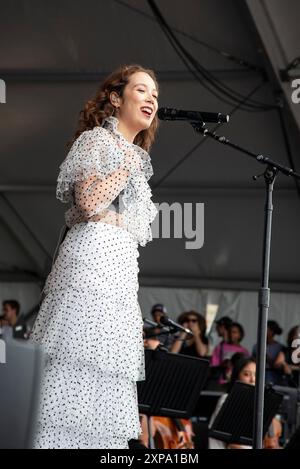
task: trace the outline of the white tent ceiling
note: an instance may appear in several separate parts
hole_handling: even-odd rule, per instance
[[[0,104],[1,163],[0,170],[0,274],[3,281],[35,280],[46,275],[62,224],[65,207],[55,199],[55,184],[59,165],[65,156],[65,145],[74,132],[79,111],[87,99],[94,94],[100,80],[121,63],[139,63],[156,71],[160,84],[160,106],[230,113],[233,109],[205,90],[188,71],[167,40],[155,19],[146,0],[88,0],[84,3],[66,0],[47,1],[17,0],[1,4],[0,29],[0,77],[6,81],[6,104]],[[204,288],[256,289],[260,278],[263,229],[264,190],[263,177],[254,183],[251,176],[262,172],[263,167],[245,156],[197,135],[189,124],[177,123],[161,123],[156,142],[151,153],[155,176],[150,180],[154,202],[201,202],[205,204],[205,244],[200,250],[186,250],[184,239],[156,239],[140,252],[140,283],[145,286],[184,286]],[[246,2],[211,0],[162,0],[156,3],[182,43],[201,63],[227,85],[245,95],[261,85],[252,97],[266,103],[275,103],[274,92],[284,90],[284,115],[295,169],[300,171],[299,138],[299,108],[295,109],[289,100],[289,84],[280,83],[277,69],[286,67],[297,54],[295,38],[300,10],[297,0],[289,0],[291,14],[281,14],[280,1]],[[299,241],[300,237],[299,194],[294,180],[279,175],[275,183],[271,273],[271,288],[283,291],[300,291]],[[227,126],[223,125],[217,132],[258,153],[263,153],[284,164],[291,165],[277,110],[265,112],[247,112],[237,109]],[[268,79],[263,83],[262,73],[228,59],[213,48],[221,50],[266,70]],[[265,15],[275,18],[270,32],[264,24]],[[170,171],[194,147],[194,151],[174,170]],[[264,9],[252,7],[263,3]],[[277,50],[284,51],[278,60]],[[276,42],[271,41],[276,32]]]

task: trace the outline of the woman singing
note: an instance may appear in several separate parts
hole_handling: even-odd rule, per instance
[[[128,440],[138,438],[141,431],[138,414],[136,382],[145,378],[141,311],[138,302],[138,247],[152,240],[151,223],[158,212],[151,199],[152,193],[147,181],[154,174],[148,152],[153,142],[158,125],[157,113],[158,85],[153,71],[137,65],[122,66],[103,81],[94,99],[88,101],[81,113],[80,123],[68,154],[60,167],[57,184],[57,199],[72,203],[65,215],[67,233],[58,249],[58,253],[45,284],[43,301],[31,335],[32,341],[43,346],[46,357],[37,430],[34,444],[35,448],[128,448]]]

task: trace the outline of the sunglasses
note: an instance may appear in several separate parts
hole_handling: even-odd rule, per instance
[[[183,322],[182,320],[182,324],[186,322],[193,323],[199,322],[196,320],[198,319],[190,318],[186,318]]]

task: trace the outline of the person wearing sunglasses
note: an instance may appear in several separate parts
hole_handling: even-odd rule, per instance
[[[208,356],[208,340],[206,336],[206,321],[203,315],[202,315],[197,312],[192,310],[193,311],[184,312],[178,317],[177,322],[185,328],[190,329],[194,336],[189,336],[187,333],[183,332],[180,333],[173,344],[170,351],[174,353],[179,353],[200,358]]]

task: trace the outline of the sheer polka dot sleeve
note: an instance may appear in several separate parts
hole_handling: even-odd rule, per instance
[[[71,204],[65,213],[65,224],[70,228],[76,224],[84,222],[101,222],[114,224],[125,229],[131,233],[139,244],[143,246],[152,239],[151,224],[158,212],[152,200],[152,193],[148,181],[153,174],[153,170],[149,154],[142,148],[127,140],[118,130],[119,120],[113,116],[108,116],[103,121],[101,126],[96,126],[92,129],[82,132],[73,144],[65,159],[60,166],[57,182],[56,196],[62,202]]]
[[[124,188],[127,182],[130,172],[124,169],[115,170],[110,176],[100,178],[97,176],[93,176],[82,182],[75,183],[74,195],[76,207],[86,220],[104,211]]]
[[[102,128],[97,128],[97,132],[93,130],[83,132],[74,143],[70,151],[65,160],[60,167],[60,173],[58,178],[57,193],[57,198],[63,202],[72,202],[76,208],[76,217],[86,220],[104,211],[125,187],[130,175],[136,171],[140,170],[140,159],[136,153],[132,151],[124,151],[121,158],[119,153],[115,151],[115,143],[110,133],[106,130]]]

